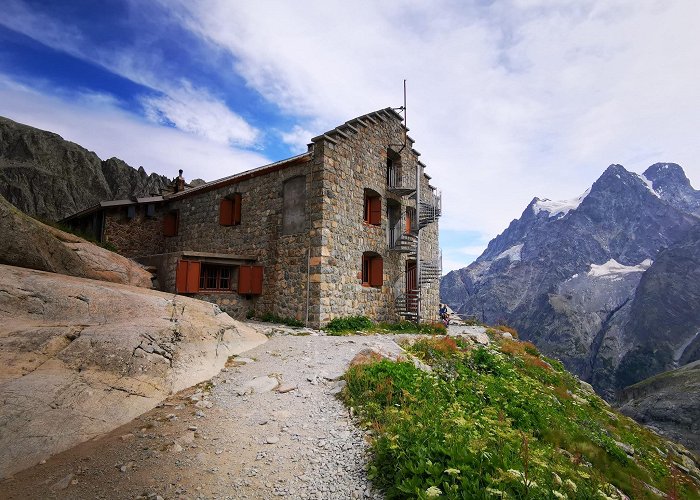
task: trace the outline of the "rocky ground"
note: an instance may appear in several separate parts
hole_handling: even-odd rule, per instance
[[[366,477],[367,441],[365,432],[357,427],[349,411],[336,397],[344,382],[339,379],[357,353],[367,348],[396,353],[398,336],[364,336],[330,337],[313,332],[266,325],[256,325],[271,338],[268,342],[232,359],[224,370],[209,382],[178,393],[162,404],[102,438],[86,442],[0,483],[0,497],[11,499],[42,498],[256,498],[292,497],[297,498],[381,498]]]

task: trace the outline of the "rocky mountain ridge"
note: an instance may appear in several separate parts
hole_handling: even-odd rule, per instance
[[[441,298],[458,312],[491,323],[502,321],[518,328],[524,338],[533,341],[545,352],[561,359],[569,369],[589,382],[609,400],[614,400],[618,389],[698,357],[696,332],[700,329],[700,321],[693,305],[700,302],[700,291],[693,282],[700,267],[699,219],[700,191],[693,189],[680,166],[670,163],[654,164],[641,176],[628,171],[620,165],[610,165],[592,187],[577,199],[561,202],[534,198],[519,218],[489,244],[485,252],[469,267],[446,274],[441,283]]]
[[[94,153],[51,132],[40,130],[0,116],[0,194],[18,208],[29,215],[47,220],[55,221],[94,205],[100,201],[158,194],[171,182],[169,178],[153,173],[147,174],[143,167],[136,169],[117,158],[102,160]]]

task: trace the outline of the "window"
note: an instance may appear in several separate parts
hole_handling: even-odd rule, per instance
[[[364,205],[364,222],[369,224],[378,226],[381,225],[381,221],[382,201],[380,196],[375,192],[367,189],[365,190]]]
[[[381,287],[383,284],[383,261],[381,256],[372,252],[364,252],[362,258],[362,285],[370,287]]]
[[[149,217],[154,217],[155,215],[155,206],[152,202],[151,204],[148,204],[146,208],[146,216]]]
[[[406,207],[405,233],[410,233],[416,229],[417,219],[416,214],[416,210],[411,207]]]
[[[179,211],[171,211],[164,216],[163,221],[163,232],[164,236],[169,237],[175,236],[178,234],[179,224]]]
[[[244,295],[258,295],[262,294],[263,276],[263,266],[239,266],[238,283],[238,293]]]
[[[220,203],[220,224],[226,226],[240,225],[241,221],[241,193],[235,193],[229,197],[222,199]]]
[[[127,218],[130,219],[134,219],[136,216],[136,207],[132,205],[127,207]]]
[[[199,289],[202,290],[225,291],[231,291],[232,285],[232,267],[228,266],[221,266],[205,264],[201,266],[199,278]]]

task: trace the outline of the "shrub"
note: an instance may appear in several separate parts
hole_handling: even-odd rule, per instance
[[[292,327],[303,327],[304,323],[294,318],[289,318],[281,317],[273,313],[267,312],[262,315],[259,319],[264,322],[277,323]]]
[[[367,330],[372,328],[373,324],[371,320],[365,316],[350,316],[346,317],[336,318],[332,320],[326,325],[325,329],[333,334],[337,334],[350,331]]]

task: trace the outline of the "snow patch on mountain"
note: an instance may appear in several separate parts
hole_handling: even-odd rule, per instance
[[[626,266],[617,262],[615,259],[611,259],[603,264],[599,265],[595,264],[591,264],[591,267],[587,274],[589,277],[603,277],[611,279],[619,279],[625,274],[637,272],[644,272],[651,266],[653,262],[651,259],[647,259],[634,266]]]
[[[553,217],[557,216],[561,217],[567,214],[568,212],[577,208],[590,192],[590,187],[583,194],[576,198],[568,200],[557,201],[553,201],[546,198],[537,200],[532,207],[535,214],[539,214],[539,212],[544,211],[549,213],[549,217]]]
[[[498,259],[508,258],[512,262],[521,261],[521,253],[523,246],[522,242],[521,244],[515,245],[500,253],[494,260],[500,260]]]
[[[653,188],[653,184],[651,180],[648,179],[645,175],[641,175],[635,174],[644,184],[650,192],[658,198],[661,198],[660,194]]]

